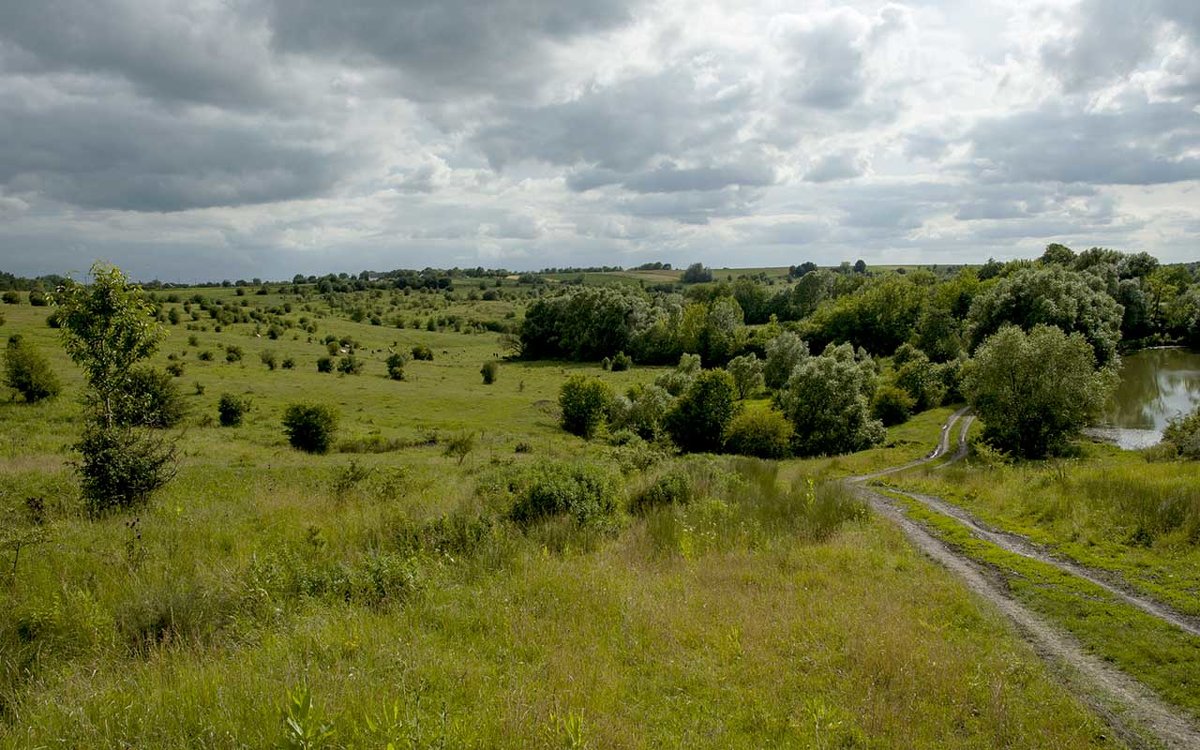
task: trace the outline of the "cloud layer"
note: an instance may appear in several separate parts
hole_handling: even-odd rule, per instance
[[[841,261],[952,263],[1037,254],[1048,241],[1149,251],[1169,260],[1195,260],[1200,208],[1200,6],[1190,0],[1055,0],[808,3],[621,0],[501,0],[481,5],[463,0],[191,0],[45,0],[0,4],[0,269],[21,273],[82,272],[96,257],[118,262],[140,277],[179,280],[437,265],[534,267],[667,261],[743,265]]]

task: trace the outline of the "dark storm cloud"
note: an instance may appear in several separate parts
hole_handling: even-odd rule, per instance
[[[276,123],[218,118],[209,122],[177,112],[141,108],[130,100],[68,101],[49,106],[32,106],[12,98],[0,100],[0,115],[4,136],[0,141],[0,183],[13,194],[33,193],[82,207],[145,211],[176,211],[194,208],[262,203],[318,195],[332,186],[353,157],[346,154],[331,155],[312,142],[314,134],[305,128]]]
[[[1138,102],[1118,111],[1089,112],[1053,105],[1036,110],[986,119],[975,125],[967,136],[971,144],[973,159],[966,169],[979,178],[990,181],[1015,182],[1057,181],[1070,183],[1150,185],[1200,179],[1200,158],[1191,155],[1200,144],[1200,115],[1184,104]]]
[[[616,27],[630,20],[632,0],[590,0],[586,2],[563,2],[559,0],[406,0],[271,0],[268,4],[275,47],[286,52],[333,56],[339,59],[393,67],[416,85],[409,87],[409,93],[422,99],[436,93],[422,87],[456,90],[471,89],[489,91],[499,84],[526,81],[539,76],[538,61],[549,44]]]

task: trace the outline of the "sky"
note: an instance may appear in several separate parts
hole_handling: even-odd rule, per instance
[[[1150,252],[1165,261],[1200,260],[1200,2],[1193,0],[913,0],[909,2],[530,0],[0,0],[0,271],[84,275],[95,259],[116,263],[136,278],[187,281],[433,267],[633,266],[652,261],[732,267],[839,263],[967,263],[1038,255],[1049,242]]]

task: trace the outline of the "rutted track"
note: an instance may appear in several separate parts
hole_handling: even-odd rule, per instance
[[[954,413],[943,427],[938,446],[926,457],[894,468],[848,478],[847,482],[882,515],[896,523],[914,545],[960,578],[974,592],[994,605],[1015,624],[1043,659],[1068,674],[1070,683],[1084,682],[1077,696],[1101,714],[1125,741],[1136,748],[1160,745],[1170,748],[1200,748],[1200,730],[1189,719],[1167,705],[1130,676],[1084,651],[1072,637],[1066,635],[1010,596],[982,566],[951,548],[901,511],[884,495],[864,485],[867,481],[931,462],[947,454],[952,428],[965,413],[966,408]],[[1113,587],[1046,555],[1023,538],[986,529],[966,513],[934,498],[905,494],[937,512],[948,515],[978,531],[984,539],[1005,549],[1047,563],[1106,588],[1126,601],[1195,635],[1197,623],[1155,602]],[[957,460],[966,454],[966,437],[971,418],[964,420],[956,451],[948,463]],[[1027,544],[1025,552],[1015,549]]]

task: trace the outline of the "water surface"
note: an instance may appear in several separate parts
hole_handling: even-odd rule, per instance
[[[1146,349],[1123,357],[1119,384],[1106,409],[1100,425],[1088,432],[1129,449],[1153,445],[1161,440],[1163,429],[1169,420],[1179,415],[1188,413],[1200,405],[1200,352],[1177,348]]]

